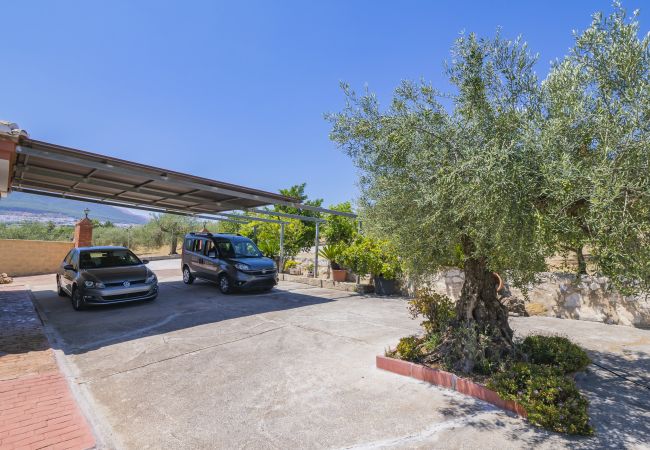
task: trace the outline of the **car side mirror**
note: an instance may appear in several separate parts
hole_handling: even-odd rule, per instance
[[[149,264],[150,261],[147,259],[143,259],[142,262],[144,264]]]
[[[67,264],[63,266],[63,269],[66,270],[74,271],[75,270],[73,265],[71,264]]]

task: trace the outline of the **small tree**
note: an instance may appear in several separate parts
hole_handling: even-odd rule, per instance
[[[480,39],[472,34],[456,40],[447,75],[457,91],[452,97],[453,112],[448,112],[437,99],[439,93],[426,83],[403,82],[397,90],[389,110],[380,109],[376,97],[368,93],[360,97],[344,84],[347,105],[343,112],[329,116],[333,126],[331,138],[343,147],[361,171],[361,213],[365,223],[376,235],[390,238],[413,274],[427,274],[449,265],[458,265],[465,271],[465,280],[455,313],[460,321],[492,336],[490,351],[499,355],[512,349],[512,331],[508,324],[506,308],[497,300],[493,271],[506,272],[517,285],[532,280],[536,272],[545,268],[543,247],[540,242],[537,201],[541,186],[538,147],[533,145],[536,120],[540,115],[538,82],[532,69],[535,59],[520,40]],[[461,370],[471,370],[475,361],[468,357],[457,363]]]
[[[357,222],[353,219],[348,217],[330,214],[325,217],[326,223],[323,232],[325,238],[328,245],[341,243],[345,244],[349,244],[353,241],[357,234]],[[328,208],[335,211],[353,213],[350,202],[344,202],[336,205],[332,205]]]
[[[278,256],[280,248],[280,225],[276,223],[262,222],[251,222],[240,226],[239,231],[242,235],[251,238],[255,237],[257,243],[261,250],[266,251],[274,256]],[[281,218],[288,223],[285,225],[284,248],[284,254],[285,258],[292,258],[301,251],[304,244],[305,225],[298,220]]]
[[[310,221],[301,222],[301,226],[295,226],[291,233],[289,240],[294,240],[301,250],[307,250],[314,245],[315,237],[315,223]],[[305,193],[306,183],[294,185],[287,189],[280,189],[280,194],[297,199],[297,201],[303,204],[318,207],[322,206],[323,199],[316,199],[310,200]],[[312,211],[299,209],[281,205],[275,205],[274,210],[280,212],[310,217],[321,217],[320,213]],[[277,218],[284,220],[281,216]]]

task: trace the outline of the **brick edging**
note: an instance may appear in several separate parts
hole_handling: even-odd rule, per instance
[[[527,418],[527,413],[523,406],[514,401],[502,399],[496,392],[489,389],[482,385],[465,378],[459,377],[452,373],[403,360],[378,355],[376,358],[376,364],[377,368],[398,374],[406,376],[435,385],[450,389],[475,398],[482,400],[502,409],[512,412],[524,418]]]
[[[11,350],[5,355],[0,354],[0,368],[10,369],[0,380],[0,449],[34,448],[55,448],[84,449],[95,448],[97,442],[89,422],[80,406],[60,365],[46,331],[31,289],[24,285],[15,285],[0,289],[0,299],[5,313],[3,327],[5,342]]]

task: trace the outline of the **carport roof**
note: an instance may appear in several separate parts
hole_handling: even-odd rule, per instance
[[[16,147],[16,155],[11,185],[12,190],[55,196],[141,209],[196,214],[217,214],[224,211],[241,210],[272,204],[278,204],[305,209],[313,209],[307,205],[301,205],[297,199],[269,192],[168,170],[36,140],[22,135]]]

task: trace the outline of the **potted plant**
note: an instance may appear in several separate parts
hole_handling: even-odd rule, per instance
[[[309,262],[306,267],[308,276],[311,277],[314,275],[314,264],[311,262]]]
[[[401,272],[401,264],[396,253],[390,244],[386,241],[371,238],[363,236],[356,239],[343,253],[343,262],[354,272],[361,276],[371,275],[375,288],[375,292],[379,295],[391,295],[395,293],[397,289],[396,280]]]
[[[346,279],[347,271],[340,266],[339,262],[343,252],[343,247],[339,244],[333,244],[323,247],[319,252],[319,256],[320,256],[328,260],[329,262],[332,273],[332,280],[336,282],[344,282]]]

